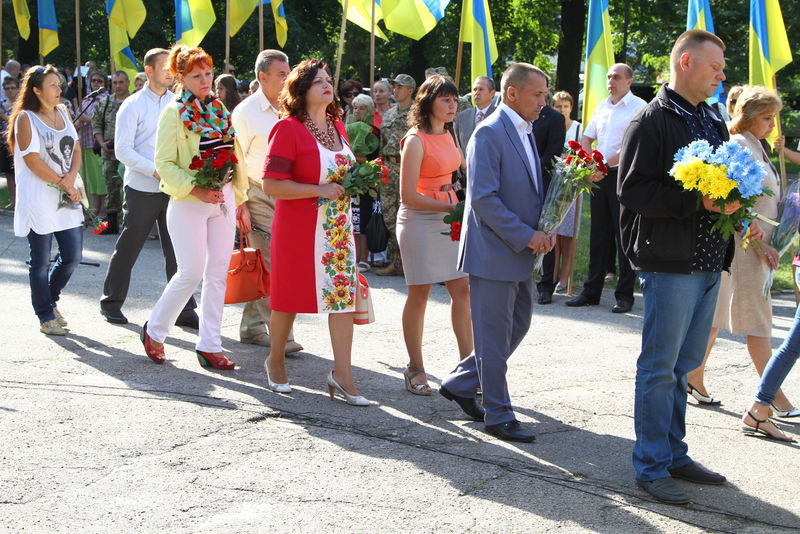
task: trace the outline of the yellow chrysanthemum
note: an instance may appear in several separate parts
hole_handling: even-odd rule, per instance
[[[678,163],[675,167],[675,179],[682,183],[685,189],[690,190],[697,189],[698,183],[706,169],[707,165],[700,160],[694,159],[687,163]]]
[[[727,198],[730,193],[737,185],[735,181],[728,178],[726,166],[718,166],[710,165],[698,183],[698,188],[702,194],[714,199]]]

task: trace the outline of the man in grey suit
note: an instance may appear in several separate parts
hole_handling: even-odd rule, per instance
[[[496,109],[496,103],[494,98],[496,93],[496,88],[494,80],[486,76],[478,76],[473,83],[472,96],[474,106],[458,113],[454,122],[454,129],[461,148],[465,152],[468,143],[476,127]]]
[[[469,274],[475,353],[466,358],[443,380],[440,392],[445,398],[455,401],[473,419],[484,421],[487,432],[504,440],[532,442],[535,435],[523,429],[514,416],[506,381],[507,360],[527,333],[531,323],[534,289],[532,274],[535,254],[549,252],[556,242],[537,229],[545,191],[531,122],[537,119],[548,93],[545,73],[528,63],[514,63],[506,70],[501,81],[502,102],[497,112],[483,122],[467,145],[468,182],[459,254],[459,269]],[[476,401],[476,390],[480,384],[483,392],[483,409]]]

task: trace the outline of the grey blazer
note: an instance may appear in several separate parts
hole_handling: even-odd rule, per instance
[[[521,141],[512,121],[501,109],[481,122],[467,146],[467,190],[463,223],[459,249],[458,268],[463,272],[490,280],[513,282],[522,282],[532,275],[535,257],[528,245],[536,229],[544,199],[544,192],[536,146],[532,143],[535,166],[531,168]]]
[[[454,122],[454,130],[458,139],[461,148],[466,154],[466,148],[475,128],[475,119],[477,112],[477,107],[472,107],[458,113]],[[493,114],[497,106],[494,100],[488,109],[486,117],[484,117],[484,121]]]

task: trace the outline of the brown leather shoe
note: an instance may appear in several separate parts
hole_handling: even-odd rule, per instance
[[[383,276],[396,276],[403,275],[403,267],[392,263],[387,266],[383,268],[374,271],[376,275]]]

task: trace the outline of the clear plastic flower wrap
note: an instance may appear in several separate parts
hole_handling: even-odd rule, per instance
[[[798,225],[800,225],[800,187],[799,182],[795,181],[790,184],[786,194],[779,204],[780,215],[778,224],[771,238],[770,245],[777,250],[779,258],[783,256],[795,241],[798,235]],[[774,277],[774,270],[770,269],[770,272],[763,289],[763,297],[767,298],[771,289]]]

